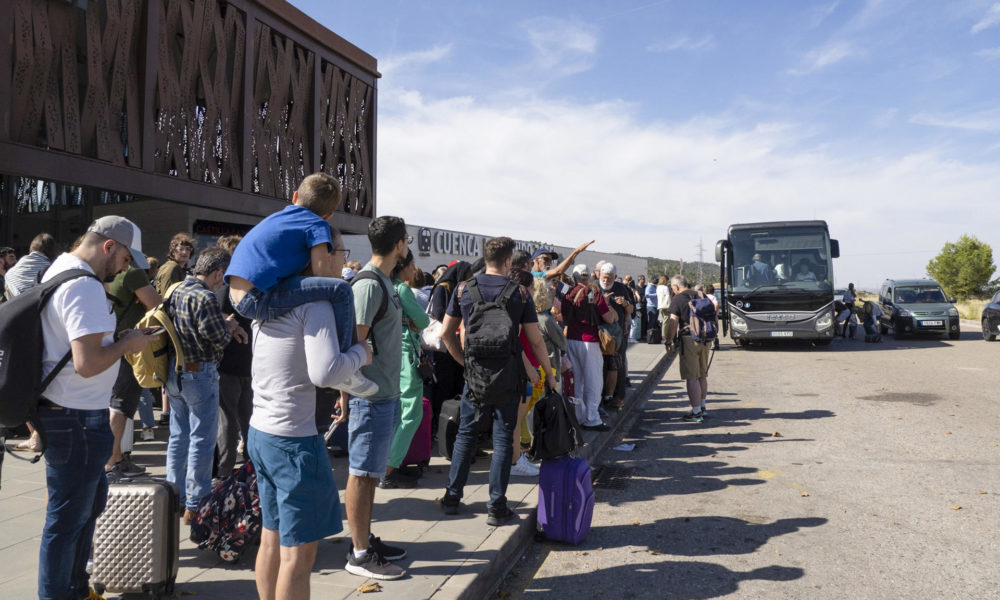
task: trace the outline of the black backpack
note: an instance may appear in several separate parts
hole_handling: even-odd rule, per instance
[[[377,281],[382,292],[382,298],[379,307],[368,331],[367,339],[371,342],[373,355],[377,355],[378,351],[374,336],[374,330],[375,324],[383,318],[387,310],[388,306],[389,291],[379,276],[374,271],[361,271],[351,280],[351,286],[360,281],[369,279]],[[344,335],[344,334],[338,331],[338,335]]]
[[[83,269],[74,269],[60,273],[47,282],[34,286],[0,306],[0,427],[13,428],[29,422],[41,432],[36,417],[39,398],[46,388],[72,358],[72,351],[67,352],[47,376],[42,379],[43,340],[41,312],[55,291],[61,284],[80,277],[92,277],[99,280],[93,273]]]
[[[521,357],[522,348],[518,336],[520,323],[513,323],[507,308],[510,300],[519,289],[519,285],[509,280],[495,301],[485,302],[478,287],[478,280],[474,277],[466,282],[465,288],[472,298],[472,308],[465,326],[465,378],[468,385],[470,398],[479,405],[507,406],[516,398],[523,396],[527,377]]]
[[[533,460],[552,460],[571,453],[584,443],[574,409],[562,395],[554,391],[549,391],[535,404],[532,431],[532,444],[528,454]]]

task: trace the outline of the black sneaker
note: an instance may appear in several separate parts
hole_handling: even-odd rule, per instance
[[[369,537],[370,547],[387,560],[392,561],[400,560],[406,557],[406,550],[402,548],[392,546],[385,544],[381,541],[380,537],[376,537],[370,533]]]
[[[161,413],[158,423],[161,426],[169,426],[170,422],[170,412]]]
[[[417,487],[417,479],[402,476],[395,471],[394,471],[380,479],[378,486],[383,489],[411,489]]]
[[[147,470],[131,461],[129,458],[123,458],[123,460],[116,464],[115,467],[120,467],[121,474],[127,477],[137,477],[146,474]]]
[[[703,422],[703,418],[702,414],[696,414],[692,412],[681,417],[682,421],[687,422],[699,423]]]
[[[349,555],[345,570],[352,574],[364,577],[381,580],[394,580],[399,579],[405,576],[405,571],[387,560],[376,552],[370,547],[362,557],[356,557],[352,550]]]
[[[502,525],[510,521],[515,517],[515,513],[505,506],[501,509],[489,509],[486,522],[488,526],[495,527]]]
[[[709,414],[707,410],[708,409],[703,408],[699,414],[702,416],[703,420],[706,420],[710,418]]]
[[[459,511],[460,501],[458,497],[447,495],[441,498],[440,503],[444,514],[449,515],[453,515],[458,514]]]

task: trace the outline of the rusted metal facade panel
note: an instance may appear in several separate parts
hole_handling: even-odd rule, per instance
[[[93,0],[77,5],[63,0],[0,0],[0,43],[0,174],[92,187],[94,167],[106,179],[101,186],[129,195],[145,195],[156,189],[155,198],[194,205],[229,206],[235,211],[268,214],[278,202],[286,202],[303,177],[318,169],[339,177],[345,188],[344,214],[369,219],[375,214],[375,137],[377,65],[375,59],[333,34],[283,0]]]

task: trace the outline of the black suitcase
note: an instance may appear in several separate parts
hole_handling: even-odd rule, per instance
[[[94,536],[93,574],[94,588],[99,592],[142,593],[157,600],[162,595],[172,595],[179,567],[179,524],[181,507],[177,488],[166,481],[149,477],[110,485],[106,508],[97,521]]]
[[[460,422],[461,406],[461,399],[455,399],[445,400],[442,404],[438,424],[437,438],[438,444],[438,452],[441,456],[451,460],[452,453]]]
[[[653,327],[647,330],[647,336],[646,340],[648,344],[658,344],[662,343],[662,335],[661,328],[657,327]]]

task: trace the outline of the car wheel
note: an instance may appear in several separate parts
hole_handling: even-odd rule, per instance
[[[982,321],[982,329],[983,339],[988,342],[995,341],[997,336],[993,333],[989,323],[989,320],[984,318]]]
[[[960,332],[949,332],[948,337],[952,340],[956,340],[960,339]]]

